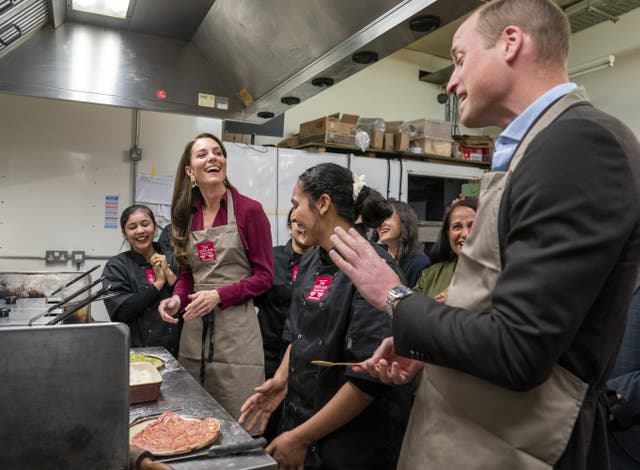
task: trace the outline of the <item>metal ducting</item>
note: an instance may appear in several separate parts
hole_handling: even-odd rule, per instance
[[[0,53],[0,92],[72,100],[150,110],[182,113],[261,123],[322,91],[331,83],[337,83],[361,70],[374,60],[384,58],[430,33],[432,28],[450,23],[480,5],[482,0],[447,1],[443,0],[297,0],[136,0],[129,17],[123,20],[107,18],[70,9],[71,0],[0,0]],[[17,15],[28,15],[29,28],[19,25],[20,37],[15,38]],[[38,23],[27,10],[39,10]]]

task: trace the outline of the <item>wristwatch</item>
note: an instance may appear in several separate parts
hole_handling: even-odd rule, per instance
[[[394,301],[402,299],[414,293],[414,291],[408,287],[401,285],[394,287],[387,293],[385,308],[386,312],[393,319],[393,311]]]

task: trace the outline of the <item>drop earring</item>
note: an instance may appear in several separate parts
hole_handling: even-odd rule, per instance
[[[196,188],[198,186],[197,183],[196,179],[194,175],[190,175],[190,179],[192,187],[192,188]]]

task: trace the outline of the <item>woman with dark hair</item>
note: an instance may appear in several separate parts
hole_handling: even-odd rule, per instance
[[[153,212],[145,205],[132,205],[123,211],[120,218],[120,224],[123,235],[130,246],[129,250],[110,258],[103,271],[105,281],[117,295],[103,301],[112,321],[122,322],[129,326],[131,347],[163,346],[177,358],[180,332],[180,324],[173,325],[163,322],[158,313],[159,301],[171,297],[173,287],[177,279],[178,265],[171,253],[164,251],[158,243],[152,242],[157,228]]]
[[[388,200],[393,209],[393,214],[378,227],[372,237],[372,241],[378,241],[386,246],[389,253],[398,263],[407,281],[407,285],[413,286],[421,276],[422,271],[431,264],[430,260],[420,249],[418,239],[417,217],[412,207],[407,203],[393,199]]]
[[[258,317],[263,343],[265,362],[265,379],[271,379],[278,369],[289,343],[282,338],[285,322],[289,314],[293,287],[303,255],[310,252],[315,247],[307,242],[306,232],[292,219],[293,207],[287,215],[287,228],[291,237],[285,245],[273,247],[274,259],[274,281],[272,287],[265,293],[255,298],[254,302],[258,310]],[[277,435],[279,424],[279,415],[276,411],[271,417],[263,436],[270,441]]]
[[[420,292],[432,297],[437,301],[442,302],[446,300],[447,290],[452,279],[457,264],[458,256],[471,230],[476,215],[479,199],[470,197],[454,200],[446,211],[442,226],[438,238],[430,250],[430,258],[433,265],[423,271],[413,290]]]
[[[163,319],[171,324],[179,321],[175,316],[182,308],[184,321],[179,358],[181,363],[232,416],[238,417],[242,404],[264,380],[264,361],[261,335],[252,299],[268,290],[273,280],[273,257],[270,224],[264,211],[258,202],[240,194],[229,182],[226,175],[226,151],[221,141],[215,136],[204,133],[187,143],[177,168],[172,203],[172,237],[174,254],[181,267],[179,278],[172,297],[160,303],[159,310]]]
[[[394,469],[407,420],[413,386],[391,386],[344,366],[326,368],[313,364],[314,360],[359,363],[370,356],[384,336],[391,334],[391,319],[383,312],[373,307],[362,298],[349,279],[329,258],[328,253],[333,247],[330,237],[338,225],[346,230],[354,226],[359,216],[366,227],[376,227],[391,214],[391,209],[382,196],[345,168],[332,163],[324,163],[306,170],[299,178],[292,195],[293,211],[292,220],[305,231],[309,243],[317,246],[300,264],[294,288],[290,315],[284,331],[291,343],[274,377],[263,384],[244,405],[240,422],[251,430],[260,419],[264,430],[266,420],[284,399],[281,427],[282,433],[265,448],[278,462],[279,468],[359,468]],[[381,246],[371,243],[379,255],[399,273],[397,265]]]

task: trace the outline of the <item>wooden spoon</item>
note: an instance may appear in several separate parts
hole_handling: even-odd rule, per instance
[[[316,365],[323,367],[344,366],[353,366],[362,365],[361,361],[360,363],[352,362],[335,362],[320,360],[313,360],[312,359],[311,364]]]

